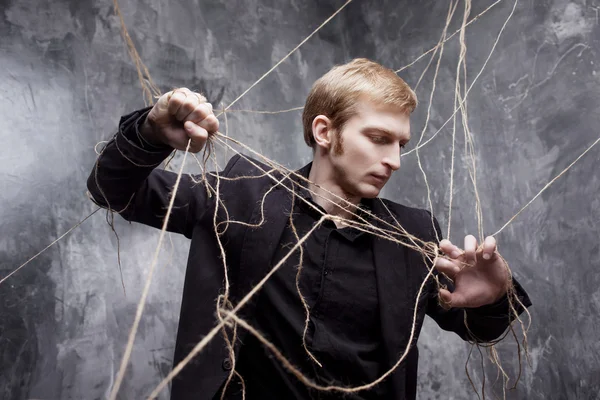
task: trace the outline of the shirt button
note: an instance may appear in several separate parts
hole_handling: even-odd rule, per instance
[[[228,371],[230,371],[232,368],[231,358],[227,357],[223,360],[222,365],[223,370]]]

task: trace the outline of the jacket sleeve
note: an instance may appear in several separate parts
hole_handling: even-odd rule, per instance
[[[442,329],[454,332],[459,335],[462,339],[477,342],[490,342],[500,337],[506,330],[515,318],[510,309],[508,294],[495,303],[476,308],[453,308],[446,310],[440,306],[438,299],[438,291],[436,283],[432,278],[431,283],[430,297],[427,303],[427,314],[434,319]],[[533,305],[527,294],[520,284],[513,278],[513,282],[515,289],[514,296],[518,297],[522,304],[526,307]],[[453,284],[443,275],[435,272],[441,284],[446,285],[451,292],[454,288]],[[438,222],[434,219],[435,228],[438,234],[431,232],[432,241],[441,236],[441,231]],[[519,315],[525,310],[513,297],[513,305]]]
[[[157,147],[145,141],[139,132],[139,127],[151,109],[146,108],[124,116],[120,119],[118,131],[101,152],[87,181],[87,186],[92,199],[98,205],[118,213],[127,220],[161,228],[168,208],[171,193],[178,174],[157,168],[174,150],[167,146]],[[214,206],[214,196],[207,196],[207,189],[204,184],[199,184],[193,175],[183,173],[175,198],[167,230],[191,237],[195,223],[201,218],[204,212]],[[216,180],[214,173],[206,175],[208,183],[214,186]],[[221,174],[226,175],[237,159],[235,156]]]

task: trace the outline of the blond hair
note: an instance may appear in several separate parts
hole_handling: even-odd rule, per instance
[[[346,64],[334,67],[315,82],[307,98],[302,117],[305,143],[312,148],[316,144],[312,132],[312,124],[315,117],[319,115],[326,115],[332,122],[332,126],[339,134],[348,120],[356,114],[355,105],[360,98],[365,98],[377,104],[391,105],[397,107],[399,111],[410,114],[417,107],[417,99],[416,95],[406,82],[393,71],[373,61],[363,58],[357,58]]]

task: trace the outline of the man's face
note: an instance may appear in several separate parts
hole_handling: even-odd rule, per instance
[[[349,119],[343,128],[341,134],[341,142],[335,143],[335,139],[329,157],[333,169],[334,179],[346,195],[350,197],[367,198],[377,197],[393,172],[400,168],[400,157],[402,148],[407,144],[410,138],[410,127],[409,114],[400,112],[396,107],[377,105],[367,101],[362,101],[357,104],[357,114]]]

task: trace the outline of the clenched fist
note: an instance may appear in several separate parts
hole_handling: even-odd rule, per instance
[[[185,150],[191,138],[190,151],[195,153],[201,151],[205,144],[208,137],[218,131],[219,123],[213,112],[212,105],[201,95],[186,88],[180,88],[166,93],[161,96],[148,115],[140,130],[141,134],[151,143],[167,145],[177,150]]]

